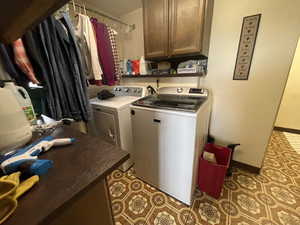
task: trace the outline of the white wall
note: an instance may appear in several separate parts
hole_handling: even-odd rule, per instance
[[[300,130],[300,117],[299,113],[300,105],[300,41],[299,39],[296,52],[294,58],[292,66],[290,71],[288,80],[280,106],[275,125],[279,127],[289,128],[294,129]]]
[[[143,54],[144,56],[144,47],[143,26],[143,15],[142,8],[133,11],[121,17],[121,19],[129,24],[135,24],[135,28],[132,32],[126,33],[121,34],[123,39],[123,57],[126,59],[139,59]]]
[[[294,0],[283,1],[279,0],[215,0],[208,70],[208,76],[200,83],[212,91],[213,97],[213,105],[210,129],[211,134],[215,136],[218,141],[223,143],[232,142],[242,143],[234,157],[235,160],[257,167],[261,167],[280,101],[284,88],[300,32],[300,0]],[[232,81],[243,16],[262,13],[261,22],[249,77],[248,81]],[[197,86],[197,78],[173,78],[166,80],[161,79],[161,85]],[[139,81],[127,79],[122,84],[147,84],[147,80]],[[133,22],[142,20],[142,18],[136,17]],[[153,82],[156,80],[148,79]]]
[[[238,161],[246,163],[254,166],[261,167],[266,149],[288,74],[300,32],[300,1],[296,0],[283,1],[281,0],[250,0],[246,1],[230,0],[225,1],[215,1],[212,31],[210,46],[209,67],[209,73],[204,85],[212,89],[214,98],[212,120],[210,129],[212,134],[218,139],[225,142],[229,141],[241,143],[240,151],[237,151],[234,158]],[[256,14],[262,13],[261,22],[249,77],[249,81],[233,81],[232,78],[238,45],[242,20],[244,16]]]

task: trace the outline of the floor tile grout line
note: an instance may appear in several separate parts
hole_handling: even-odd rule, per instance
[[[191,208],[189,208],[189,212],[188,217],[185,218],[185,220],[184,225],[187,225],[187,222],[188,218],[191,214]]]
[[[241,186],[241,189],[245,191],[247,195],[247,197],[250,197],[251,196],[250,191],[248,188],[243,188],[245,187]],[[243,214],[245,217],[246,218],[250,220],[251,221],[253,221],[253,218],[247,214]],[[248,205],[247,204],[248,208],[247,206],[247,211],[250,212],[250,209]]]
[[[271,222],[272,218],[271,215],[271,211],[270,207],[268,203],[268,201],[266,198],[265,202],[267,210],[267,220],[268,218]],[[263,193],[267,195],[267,193],[265,185],[262,185]]]
[[[228,193],[229,191],[228,195],[228,199],[230,207],[231,207],[232,201],[232,193],[231,189],[228,188]],[[230,225],[231,221],[231,216],[229,213],[228,218],[227,225]],[[232,180],[232,177],[231,178]]]
[[[193,201],[190,207],[189,208],[189,213],[190,211],[189,216],[192,217],[192,212],[194,204],[196,200],[196,199],[197,198],[193,199]],[[195,216],[195,225],[197,224],[197,219]],[[187,224],[188,220],[187,222],[188,218],[187,216],[186,220],[185,225],[187,225]]]

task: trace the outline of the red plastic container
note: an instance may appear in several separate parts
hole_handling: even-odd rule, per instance
[[[231,154],[231,149],[226,147],[222,147],[209,143],[205,147],[205,151],[210,152],[215,154],[217,163],[213,163],[203,159],[203,152],[201,156],[199,162],[198,181],[199,189],[204,192],[213,197],[217,199],[219,198],[222,190],[223,185],[227,170],[230,164]]]
[[[132,71],[133,71],[135,75],[140,75],[140,69],[139,68],[140,64],[140,60],[132,60]]]

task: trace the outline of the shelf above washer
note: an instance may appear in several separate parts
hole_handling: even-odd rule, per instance
[[[165,75],[155,74],[139,75],[122,75],[122,78],[164,78],[181,77],[199,77],[207,75],[204,73],[187,73],[185,74],[163,74]]]

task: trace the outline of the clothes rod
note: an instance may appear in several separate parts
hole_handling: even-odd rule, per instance
[[[110,19],[122,24],[130,27],[130,30],[134,30],[135,28],[135,24],[130,24],[126,23],[119,19],[115,17],[109,15],[102,12],[97,11],[89,8],[88,7],[84,7],[76,3],[75,2],[75,6],[80,7],[78,8],[84,9],[91,12]],[[72,2],[69,2],[70,5],[72,5]]]

